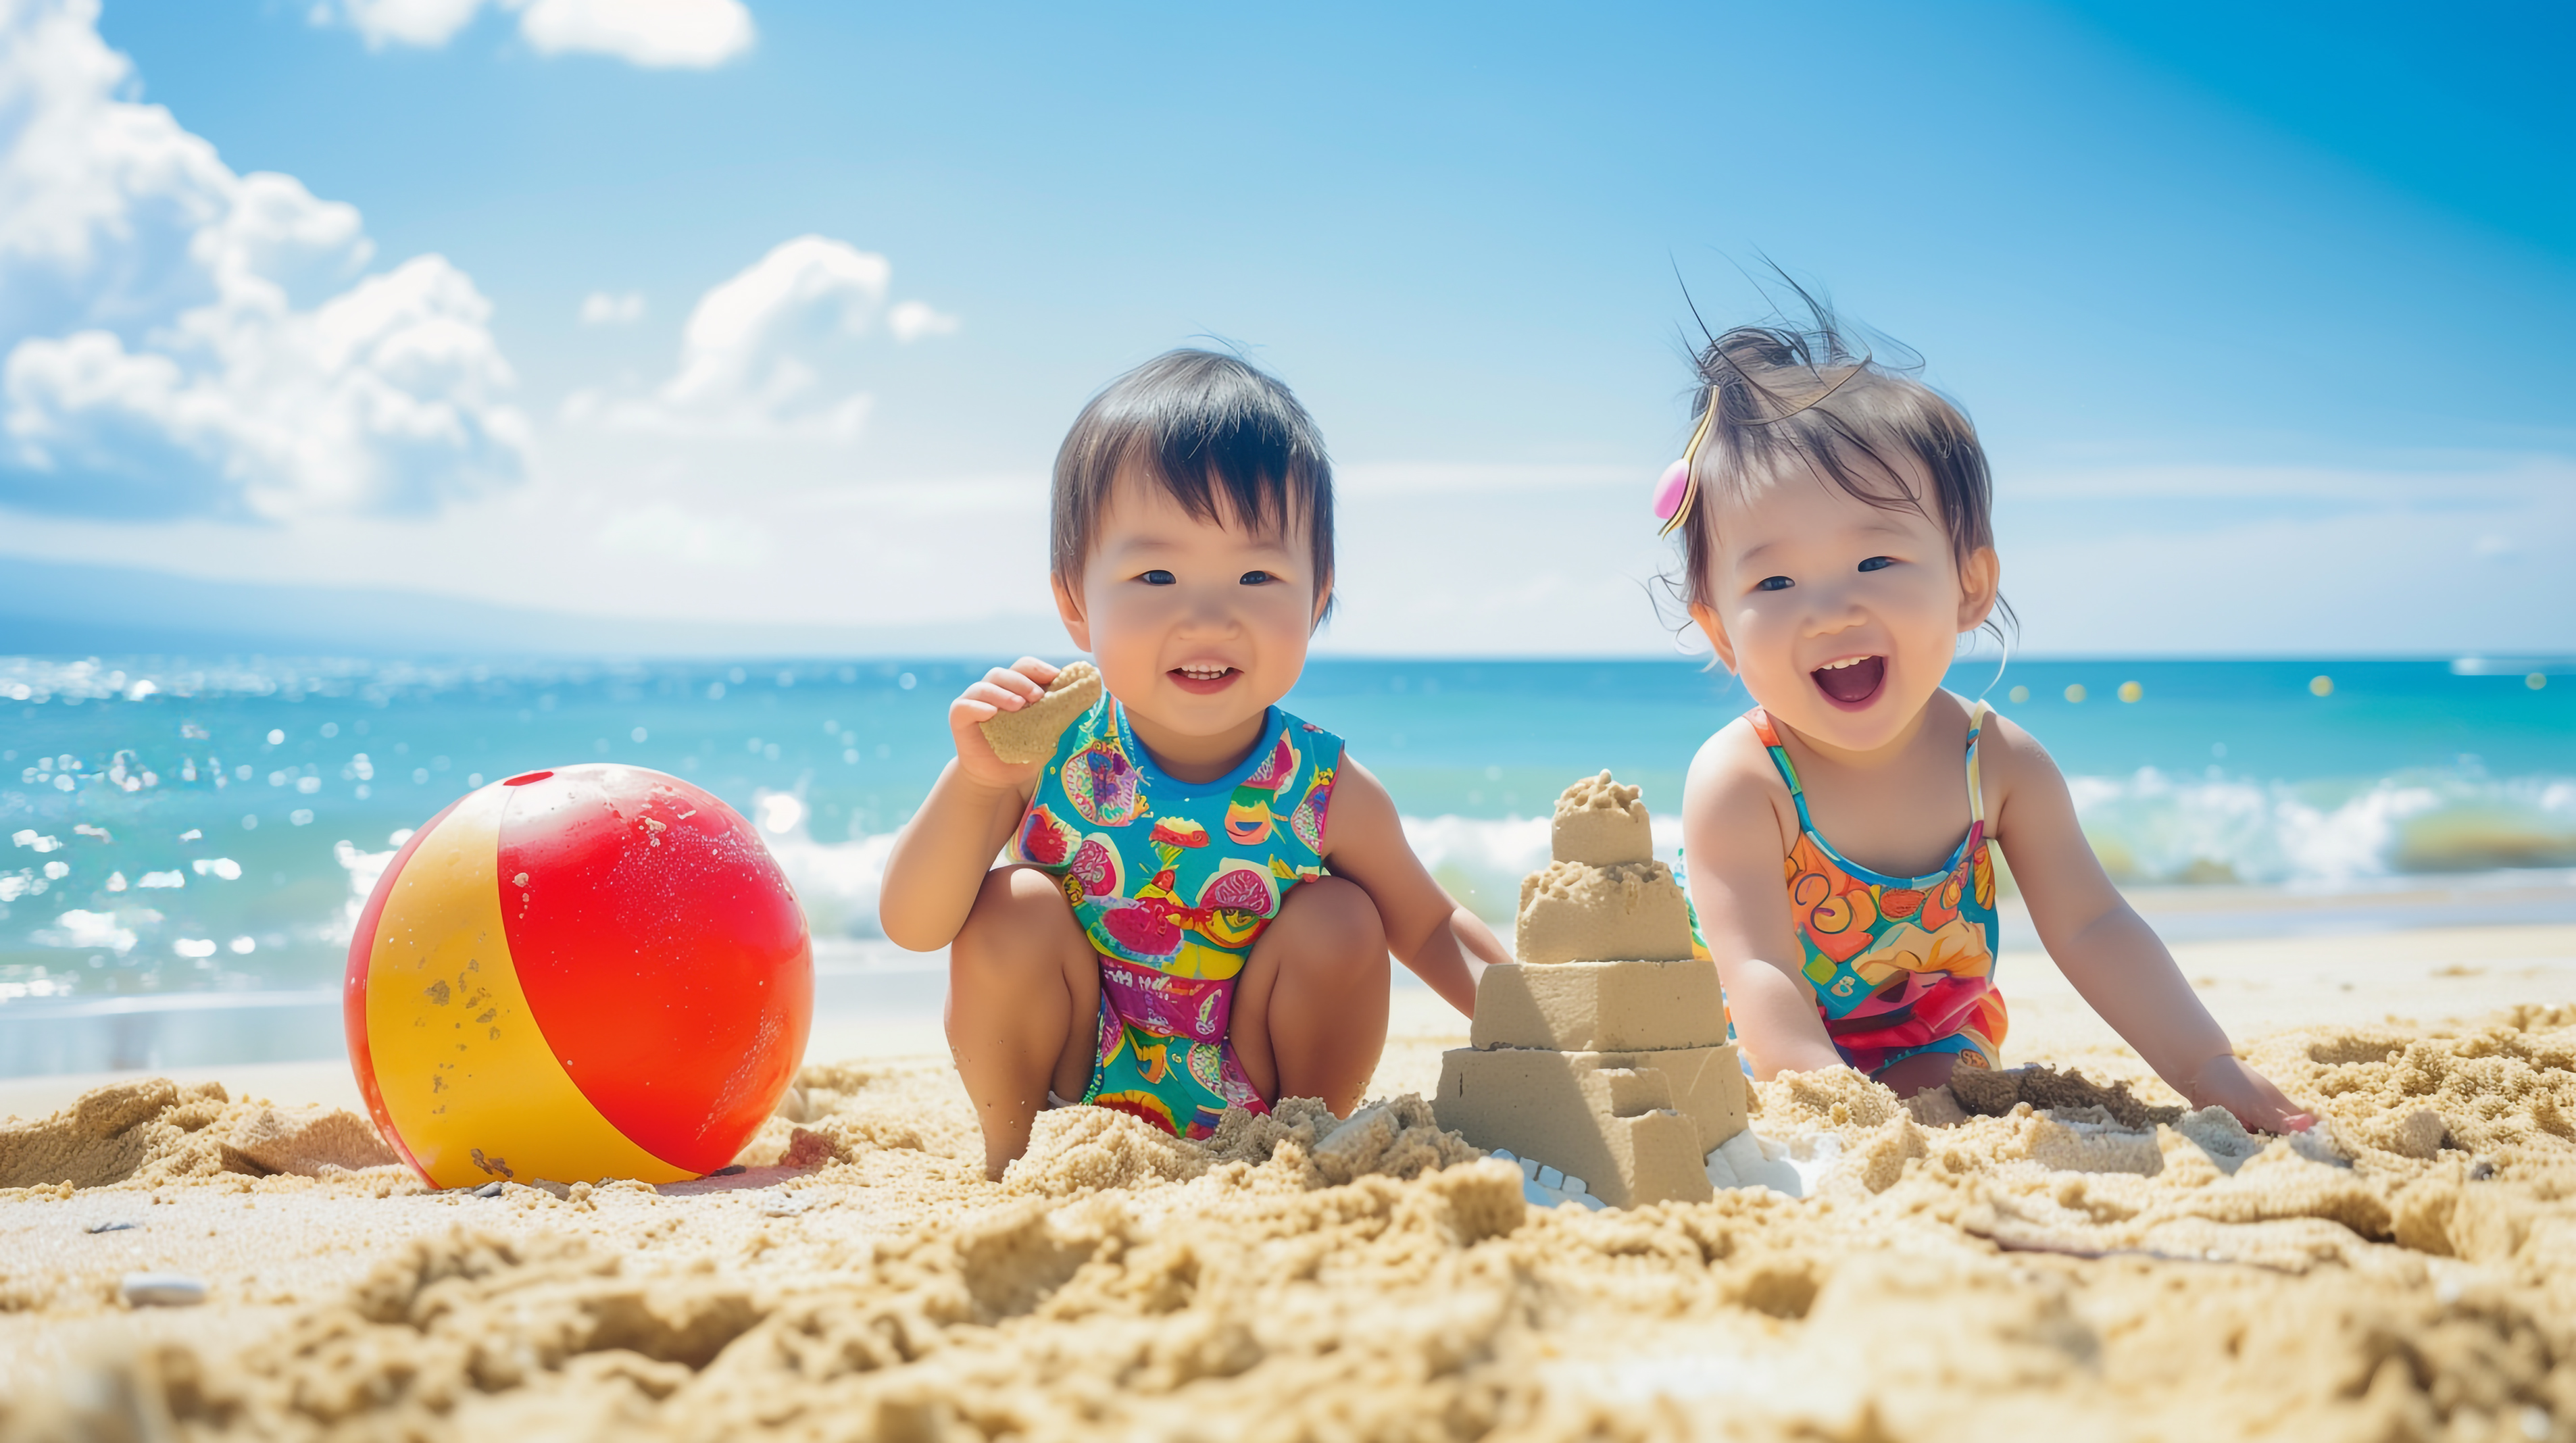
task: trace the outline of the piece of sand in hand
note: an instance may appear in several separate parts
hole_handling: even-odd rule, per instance
[[[1008,765],[1024,765],[1049,760],[1063,731],[1096,702],[1103,686],[1098,671],[1087,661],[1075,661],[1061,670],[1042,697],[1013,712],[1001,712],[979,724],[996,757]]]

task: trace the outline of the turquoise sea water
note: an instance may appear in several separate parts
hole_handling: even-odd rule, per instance
[[[327,1007],[356,908],[401,834],[480,782],[543,766],[610,758],[688,776],[753,817],[798,885],[830,968],[901,966],[874,927],[876,883],[890,838],[948,756],[943,707],[977,668],[953,661],[594,665],[281,660],[0,658],[0,999],[0,1074],[154,1059],[246,1006]],[[2484,669],[2434,661],[2014,662],[1999,679],[1991,662],[1962,664],[1953,687],[1992,700],[2046,743],[2070,777],[2094,844],[2123,880],[2141,884],[2245,883],[2367,893],[2416,877],[2576,868],[2576,671],[2542,662]],[[1749,703],[1728,678],[1676,662],[1323,661],[1314,663],[1287,705],[1341,733],[1395,794],[1420,849],[1446,883],[1487,913],[1506,916],[1519,875],[1544,855],[1546,804],[1570,778],[1606,767],[1642,785],[1661,819],[1673,816],[1686,762],[1702,739]],[[49,1045],[42,1017],[133,1018],[127,1039]]]

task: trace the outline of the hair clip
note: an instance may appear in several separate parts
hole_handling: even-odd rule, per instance
[[[1662,524],[1657,535],[1667,535],[1680,526],[1688,516],[1696,497],[1696,459],[1712,427],[1718,397],[1711,393],[1683,456],[1664,469],[1654,493],[1654,512]]]
[[[1688,459],[1678,459],[1668,465],[1658,482],[1654,495],[1654,512],[1659,521],[1671,521],[1680,507],[1688,483],[1691,464]]]

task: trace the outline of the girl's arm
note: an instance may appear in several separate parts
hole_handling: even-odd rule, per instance
[[[1373,775],[1345,754],[1331,800],[1327,859],[1331,872],[1354,883],[1367,893],[1378,910],[1389,951],[1462,1014],[1472,1018],[1477,981],[1485,965],[1512,961],[1509,953],[1484,921],[1449,897],[1432,878],[1406,840],[1391,796]]]
[[[951,703],[947,716],[958,755],[943,770],[921,807],[902,829],[888,858],[880,889],[879,918],[886,937],[910,951],[933,951],[948,945],[962,928],[987,872],[1026,808],[1044,763],[1009,766],[994,754],[979,725],[1002,711],[1015,711],[1041,695],[1060,669],[1036,658],[1023,658],[1013,668],[995,668]]]
[[[1709,739],[1695,758],[1685,787],[1683,817],[1689,891],[1705,943],[1717,965],[1738,1041],[1750,1058],[1757,1078],[1844,1065],[1818,1014],[1812,986],[1800,969],[1803,958],[1783,877],[1782,824],[1771,792],[1777,783],[1745,723],[1738,722]],[[1748,747],[1759,765],[1747,762]]]
[[[2081,831],[2069,791],[2052,758],[2023,730],[1997,717],[1989,728],[1988,753],[2004,764],[1989,771],[1995,843],[2003,847],[2041,942],[2085,1001],[2192,1107],[2222,1105],[2248,1125],[2274,1132],[2303,1130],[2315,1120],[2234,1056],[2228,1038],[2180,973],[2167,948],[2113,886]]]

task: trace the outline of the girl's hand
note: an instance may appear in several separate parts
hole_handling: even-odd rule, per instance
[[[2156,935],[2113,886],[2083,833],[2067,782],[2044,750],[2023,730],[1997,717],[1986,734],[1980,768],[1992,819],[1987,833],[2005,852],[2041,942],[2085,1001],[2194,1107],[2223,1106],[2248,1128],[2275,1133],[2307,1130],[2317,1120],[2234,1055],[2227,1038]]]
[[[981,729],[982,723],[1003,712],[1013,712],[1042,697],[1061,669],[1049,662],[1026,656],[1009,668],[994,668],[949,704],[948,717],[962,773],[977,785],[996,791],[1018,789],[1041,772],[1044,762],[1013,766],[998,759]]]
[[[2188,1102],[2195,1108],[2213,1105],[2224,1107],[2248,1128],[2277,1134],[2305,1131],[2316,1124],[2315,1116],[2291,1102],[2272,1083],[2232,1054],[2220,1054],[2202,1066],[2185,1090]]]

